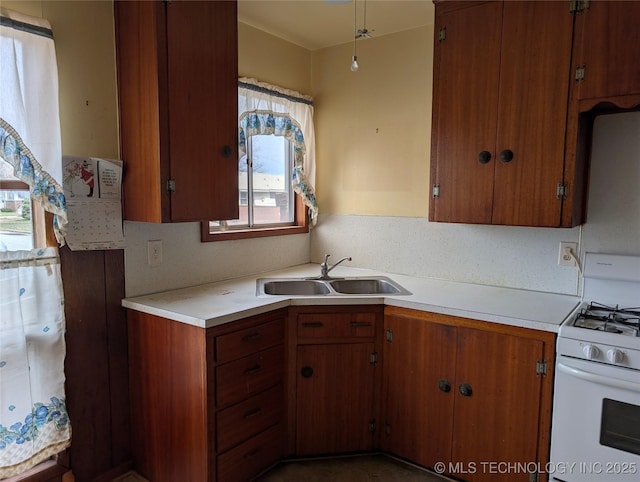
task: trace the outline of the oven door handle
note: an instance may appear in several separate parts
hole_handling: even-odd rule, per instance
[[[584,380],[603,385],[630,390],[634,392],[640,392],[640,383],[635,383],[630,381],[617,379],[612,377],[607,377],[579,369],[573,367],[562,363],[558,363],[557,368],[560,371],[564,373]]]

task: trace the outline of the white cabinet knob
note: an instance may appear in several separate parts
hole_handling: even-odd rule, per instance
[[[624,357],[624,353],[617,349],[609,349],[607,352],[607,359],[612,363],[616,364],[620,363],[623,359]]]
[[[586,344],[588,345],[583,346],[583,353],[587,359],[591,360],[598,356],[598,355],[600,351],[596,346],[590,344]]]

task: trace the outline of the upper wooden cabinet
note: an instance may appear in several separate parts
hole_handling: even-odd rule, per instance
[[[507,2],[436,2],[431,182],[433,193],[429,217],[430,221],[556,227],[562,225],[563,190],[572,188],[573,178],[564,174],[565,134],[569,92],[574,14],[569,11],[569,2],[541,1]]]
[[[640,2],[598,0],[587,2],[579,2],[579,12],[576,16],[573,64],[575,80],[574,97],[580,101],[580,111],[587,111],[602,101],[626,108],[640,105]]]
[[[238,218],[237,109],[237,5],[235,1],[215,2],[174,0],[170,2],[152,1],[115,1],[116,46],[120,119],[121,155],[124,162],[124,219],[148,222],[178,222]]]

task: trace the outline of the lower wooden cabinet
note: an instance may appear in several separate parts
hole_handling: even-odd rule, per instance
[[[548,460],[553,361],[555,334],[399,308],[387,307],[385,311],[386,340],[384,351],[385,430],[382,442],[382,449],[432,469],[438,462],[445,464],[446,473],[466,481],[530,481],[530,474],[521,467],[532,468],[543,467]],[[547,474],[540,474],[541,481]]]
[[[543,468],[548,459],[555,334],[395,307],[341,306],[295,306],[206,329],[131,310],[128,314],[132,434],[135,468],[152,482],[194,481],[242,482],[252,479],[284,457],[362,452],[381,450],[431,469],[444,462],[447,474],[464,481],[529,481],[529,474],[518,468],[501,473],[496,464],[509,463]]]
[[[218,457],[218,482],[239,482],[252,480],[257,475],[280,459],[283,454],[282,450],[284,433],[282,427],[277,425],[252,437],[243,443]]]
[[[131,399],[132,441],[135,468],[150,481],[157,482],[241,482],[250,480],[282,458],[286,447],[285,361],[286,357],[285,340],[286,310],[274,311],[205,330],[194,326],[135,311],[128,310]]]
[[[295,421],[295,440],[292,451],[299,456],[365,451],[370,451],[376,448],[381,368],[378,358],[380,336],[377,335],[382,327],[382,308],[378,306],[352,307],[331,306],[327,307],[295,307],[290,309],[290,327],[295,330],[295,340],[291,341],[292,362],[290,366],[293,372],[290,379],[294,388],[295,408],[292,417]]]

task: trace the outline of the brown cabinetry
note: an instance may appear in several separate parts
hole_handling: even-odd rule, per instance
[[[115,17],[121,151],[124,167],[124,219],[148,222],[177,222],[236,218],[238,214],[237,116],[237,7],[235,1],[216,2],[164,1],[115,1]]]
[[[433,189],[429,219],[433,221],[556,227],[562,225],[563,186],[573,189],[573,174],[564,173],[564,153],[573,28],[573,14],[569,12],[568,2],[534,1],[512,2],[453,2],[436,2],[431,185]]]
[[[296,335],[289,348],[292,355],[291,396],[296,400],[292,407],[291,419],[295,421],[291,434],[295,433],[291,451],[298,455],[325,454],[373,450],[376,446],[376,436],[380,371],[379,364],[379,332],[382,327],[382,307],[331,307],[298,307],[290,309],[291,326],[295,327]]]
[[[640,104],[640,27],[640,2],[594,0],[587,2],[579,2],[580,13],[576,15],[574,52],[573,57],[574,97],[580,101],[580,111],[586,111],[601,102],[608,102],[621,107],[632,107]]]
[[[217,478],[218,482],[249,480],[284,456],[285,442],[284,422],[285,418],[284,396],[285,392],[285,312],[280,310],[275,317],[271,314],[243,321],[244,327],[235,324],[230,327],[209,330],[208,337],[211,346],[215,346],[215,382],[216,392]]]
[[[387,307],[385,311],[386,342],[384,349],[385,430],[382,441],[382,449],[431,468],[437,462],[444,462],[450,475],[474,482],[501,480],[528,482],[530,476],[526,471],[513,469],[502,474],[488,463],[522,463],[524,467],[543,467],[548,460],[553,358],[555,334],[405,309]]]
[[[136,469],[153,482],[194,480],[201,481],[233,482],[251,479],[280,459],[285,454],[285,332],[286,310],[279,310],[206,330],[183,323],[131,310],[128,313],[133,446]]]

